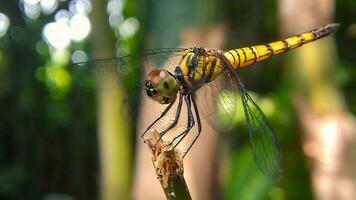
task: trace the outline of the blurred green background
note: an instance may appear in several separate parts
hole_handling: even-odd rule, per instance
[[[181,33],[188,28],[202,29],[213,24],[222,24],[225,28],[224,49],[269,42],[292,34],[281,25],[285,16],[281,14],[281,2],[274,0],[213,0],[177,1],[159,0],[155,1],[133,0],[0,0],[0,199],[132,199],[132,182],[134,175],[136,114],[131,124],[123,126],[126,122],[117,121],[119,130],[124,133],[113,136],[120,143],[106,144],[98,132],[103,130],[97,125],[103,115],[99,101],[103,101],[93,74],[74,70],[70,63],[86,58],[110,57],[137,52],[145,47],[154,48],[179,47]],[[307,89],[309,82],[302,84],[295,71],[286,69],[292,66],[298,68],[298,53],[278,57],[241,71],[240,75],[247,87],[255,92],[256,100],[269,118],[281,140],[283,160],[283,177],[276,182],[271,182],[255,169],[248,143],[247,134],[235,134],[235,132],[246,132],[246,126],[243,119],[237,119],[233,130],[228,134],[221,134],[220,163],[226,163],[220,170],[219,184],[214,188],[212,199],[314,199],[318,196],[312,186],[309,162],[302,149],[303,141],[303,117],[294,104],[293,95],[296,90],[306,95],[311,107],[315,107],[312,89]],[[341,24],[339,30],[328,41],[333,49],[330,57],[318,57],[333,67],[323,78],[336,90],[329,93],[340,97],[328,96],[316,102],[336,99],[332,105],[314,109],[319,113],[327,113],[330,106],[355,116],[356,109],[356,0],[329,1],[332,6],[330,10],[330,20]],[[134,96],[141,92],[136,87],[142,74],[141,70],[132,70],[129,76],[121,77],[123,85],[121,89]],[[118,198],[110,196],[100,180],[104,173],[119,177],[122,188],[118,188]],[[109,161],[102,158],[102,146],[117,145],[120,159],[109,172],[104,172]],[[298,22],[287,24],[292,28]],[[351,148],[350,154],[355,155],[355,150]],[[305,21],[296,17],[295,21]]]

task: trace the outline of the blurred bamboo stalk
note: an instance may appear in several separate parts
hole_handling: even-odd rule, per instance
[[[99,77],[99,85],[97,97],[98,99],[99,126],[98,131],[99,149],[100,163],[100,199],[105,200],[130,199],[129,195],[131,175],[131,140],[128,124],[128,118],[123,112],[126,110],[123,108],[124,90],[120,84],[118,79],[118,75],[108,68],[103,67],[96,70]],[[93,52],[92,56],[95,58],[106,58],[114,56],[114,39],[108,23],[108,18],[106,14],[106,0],[92,0],[93,8],[91,15],[91,19],[93,26],[92,36],[91,39]]]
[[[356,168],[356,159],[355,155],[356,135],[355,118],[347,110],[343,97],[334,80],[335,68],[337,61],[336,52],[334,42],[332,36],[308,45],[288,54],[286,64],[289,75],[288,77],[292,82],[294,92],[293,97],[298,117],[300,121],[303,131],[303,138],[302,145],[304,153],[310,158],[311,178],[315,197],[320,200],[335,199],[351,200],[356,198],[356,175],[354,171]],[[285,36],[312,29],[327,23],[332,22],[334,6],[334,0],[279,0],[279,19],[281,23],[281,32]]]

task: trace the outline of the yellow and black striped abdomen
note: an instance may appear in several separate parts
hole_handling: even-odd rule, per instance
[[[269,58],[275,55],[281,54],[289,50],[289,49],[293,49],[301,46],[304,44],[308,43],[326,36],[336,31],[338,24],[329,24],[320,28],[287,38],[286,39],[266,44],[247,47],[235,49],[224,52],[224,55],[234,69],[241,67],[245,67],[251,65],[255,63]]]

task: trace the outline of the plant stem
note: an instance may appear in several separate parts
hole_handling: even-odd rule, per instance
[[[159,136],[158,132],[154,128],[149,132],[151,132],[145,142],[148,146],[152,154],[152,160],[155,170],[157,176],[159,180],[164,191],[165,195],[168,200],[187,200],[191,199],[191,197],[184,178],[183,171],[183,160],[181,155],[178,149],[172,148],[172,146],[163,141]]]
[[[164,186],[163,179],[161,178],[159,178],[161,185],[168,200],[187,200],[191,199],[191,197],[188,189],[183,175],[180,175],[176,176],[171,176],[169,179],[168,185],[165,187]]]

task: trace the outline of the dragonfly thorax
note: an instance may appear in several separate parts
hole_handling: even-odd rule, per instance
[[[146,94],[151,98],[156,101],[157,101],[162,104],[167,104],[173,102],[176,98],[179,88],[178,83],[174,76],[169,72],[166,70],[152,70],[148,75],[145,84],[146,90]]]
[[[221,59],[223,56],[221,51],[215,50],[207,50],[203,48],[198,47],[192,48],[187,50],[185,54],[183,55],[181,60],[175,71],[175,75],[183,88],[183,93],[193,93],[203,86],[207,83],[212,81],[220,74],[223,69],[224,64]]]

